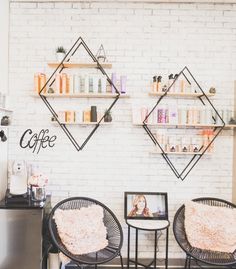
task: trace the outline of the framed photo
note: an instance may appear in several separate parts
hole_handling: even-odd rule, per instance
[[[124,210],[125,214],[125,219],[152,219],[167,220],[168,218],[168,210],[167,193],[159,192],[125,192],[125,206]]]

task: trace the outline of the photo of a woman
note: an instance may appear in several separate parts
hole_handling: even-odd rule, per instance
[[[153,217],[153,214],[152,214],[147,206],[147,201],[144,195],[136,195],[133,200],[132,205],[132,209],[128,215],[130,217]]]
[[[168,210],[167,193],[161,192],[125,192],[124,199],[124,213],[125,219],[136,219],[143,220],[141,219],[150,220],[164,220],[168,219]]]

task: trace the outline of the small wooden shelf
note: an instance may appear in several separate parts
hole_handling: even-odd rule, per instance
[[[156,123],[156,124],[151,123],[147,123],[147,126],[157,127],[168,128],[212,128],[221,127],[221,125],[211,124],[160,124]],[[144,124],[142,123],[133,123],[133,125],[141,126]]]
[[[6,108],[0,107],[0,113],[2,111],[12,113],[10,112],[14,112],[11,110]]]
[[[61,125],[71,125],[75,126],[78,125],[87,126],[95,125],[99,122],[78,122],[80,123],[74,122],[69,123],[71,122],[61,122]],[[113,123],[111,122],[101,122],[100,125],[110,125]],[[57,121],[53,121],[55,122],[51,122],[54,124],[58,124]]]
[[[64,62],[62,65],[66,68],[98,68],[98,67],[97,63],[93,62],[95,63],[82,63],[68,62]],[[110,69],[112,68],[112,64],[110,63],[100,63],[100,64],[103,68]],[[48,66],[52,68],[54,68],[59,67],[57,66],[61,64],[58,62],[51,62],[47,64],[49,65]]]
[[[44,96],[48,98],[113,98],[117,97],[117,94],[109,93],[80,93],[76,94],[41,94]],[[126,94],[120,94],[120,98],[130,98],[130,96]],[[35,97],[39,97],[39,95],[35,94],[34,95]]]
[[[10,127],[10,125],[0,125],[0,129],[6,129]]]
[[[232,124],[226,124],[224,128],[225,129],[232,129],[236,128],[236,125]]]
[[[168,92],[166,96],[167,98],[167,96],[171,97],[186,98],[200,97],[205,96],[201,93],[180,93],[172,92]],[[149,95],[152,96],[162,96],[166,93],[164,92],[149,92]],[[206,93],[206,96],[211,97],[215,95],[216,94]]]
[[[168,151],[170,152],[164,152],[168,155],[201,155],[202,153],[202,151],[198,152],[172,152]],[[162,152],[157,150],[154,150],[149,153],[151,154],[162,154]],[[204,155],[206,154],[210,154],[209,152],[205,152]]]

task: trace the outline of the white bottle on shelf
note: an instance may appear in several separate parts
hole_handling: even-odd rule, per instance
[[[74,94],[79,94],[80,92],[80,87],[81,89],[80,84],[80,76],[78,74],[74,74],[74,85],[73,90]]]
[[[88,75],[85,75],[84,78],[84,92],[87,93],[89,92],[89,79]]]
[[[72,74],[70,75],[69,76],[69,94],[73,94],[74,92],[74,75]]]
[[[98,89],[99,77],[97,75],[93,75],[93,91],[94,93],[98,93]]]
[[[102,93],[106,93],[107,91],[107,78],[104,76],[103,76],[99,79],[101,79],[101,91]]]

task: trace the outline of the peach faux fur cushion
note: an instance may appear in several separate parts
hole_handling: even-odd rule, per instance
[[[236,209],[206,205],[195,202],[190,201],[185,204],[185,227],[187,238],[191,246],[202,249],[210,250],[212,251],[229,252],[231,253],[235,251],[236,247]]]
[[[66,247],[72,254],[79,255],[98,251],[104,248],[109,244],[106,238],[107,233],[106,228],[103,221],[103,210],[101,206],[95,205],[90,206],[79,209],[64,210],[58,209],[55,212],[54,218],[56,223],[59,235],[63,243]]]

